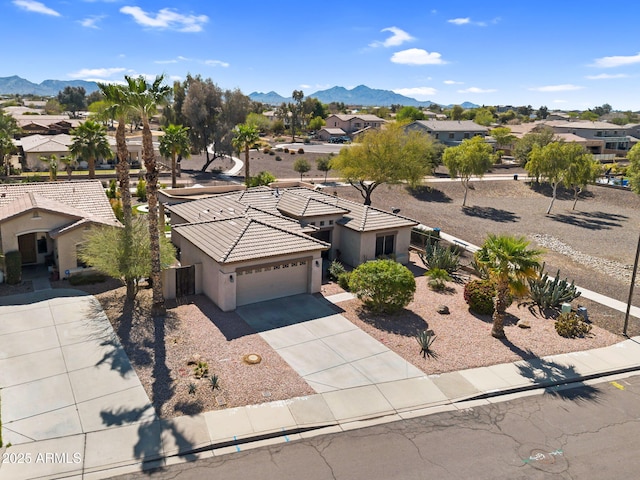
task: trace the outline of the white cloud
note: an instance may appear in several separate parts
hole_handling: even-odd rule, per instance
[[[168,77],[168,78],[173,81],[181,81],[184,79],[180,76],[174,75],[172,75]]]
[[[97,25],[98,22],[104,18],[106,17],[102,16],[91,16],[84,19],[79,21],[79,22],[82,26],[86,28],[99,29]]]
[[[311,86],[307,84],[301,84],[298,86],[302,89],[307,89],[311,88]]]
[[[443,83],[447,85],[460,85],[465,83],[463,82],[451,80],[445,80]]]
[[[173,59],[163,60],[155,60],[154,63],[159,64],[174,64],[179,62],[186,61],[186,62],[191,61],[191,59],[181,56],[177,56],[177,57]]]
[[[413,98],[420,100],[427,100],[438,92],[436,89],[431,87],[414,87],[412,88],[402,88],[392,90],[396,93]]]
[[[584,87],[576,85],[570,84],[561,84],[557,85],[551,85],[536,87],[529,88],[530,91],[549,92],[571,91],[580,90],[584,88]]]
[[[208,22],[209,18],[205,15],[184,15],[179,13],[172,9],[166,8],[161,9],[157,14],[147,12],[136,6],[125,6],[120,9],[121,13],[131,15],[136,22],[143,26],[152,28],[176,30],[182,32],[198,32],[202,30],[204,24]]]
[[[468,17],[464,17],[466,18],[456,18],[447,20],[448,23],[451,23],[457,25],[462,25],[469,24],[471,23],[471,19]]]
[[[32,0],[14,0],[13,4],[22,9],[32,12],[39,13],[52,16],[61,16],[61,14],[40,2]]]
[[[203,63],[208,66],[219,67],[221,67],[226,68],[230,66],[230,64],[226,62],[218,60],[204,60]]]
[[[381,32],[390,32],[393,34],[382,42],[378,41],[369,44],[370,47],[387,47],[398,46],[406,42],[414,40],[412,36],[406,32],[394,26],[382,29]]]
[[[391,59],[392,62],[400,64],[415,65],[430,65],[445,64],[446,62],[441,58],[441,54],[436,52],[428,52],[423,49],[412,48],[394,53]]]
[[[552,103],[560,103],[558,104],[568,103],[568,101],[566,100],[557,99],[552,101],[554,102]]]
[[[640,63],[640,53],[630,56],[610,56],[599,58],[594,60],[594,62],[591,66],[599,67],[604,68],[610,68]]]
[[[471,87],[469,88],[456,91],[459,93],[490,93],[498,91],[495,89],[483,89],[476,87]]]
[[[82,79],[95,78],[107,78],[112,76],[118,74],[125,72],[127,70],[124,68],[115,67],[117,68],[104,68],[86,69],[82,69],[76,72],[69,73],[68,76],[72,78]]]
[[[621,74],[611,74],[601,73],[603,74],[593,75],[589,75],[584,78],[591,80],[614,79],[619,78],[628,78],[629,76],[630,75],[619,73]]]

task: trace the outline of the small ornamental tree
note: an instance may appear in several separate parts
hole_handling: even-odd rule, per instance
[[[300,174],[300,180],[302,181],[303,174],[308,172],[311,168],[310,164],[307,160],[303,158],[300,158],[295,161],[293,165],[293,169]]]
[[[376,313],[394,313],[399,311],[410,303],[416,290],[416,283],[413,275],[408,268],[393,260],[387,259],[382,259],[364,263],[357,267],[350,276],[349,285],[350,290],[364,303],[365,307]]]

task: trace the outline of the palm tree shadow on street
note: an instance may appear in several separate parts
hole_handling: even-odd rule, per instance
[[[530,350],[524,350],[514,344],[506,338],[500,341],[513,352],[519,355],[523,360],[516,363],[520,375],[531,380],[534,386],[544,388],[545,394],[568,400],[596,401],[601,390],[591,385],[585,384],[575,366],[569,363],[563,364],[539,357]]]

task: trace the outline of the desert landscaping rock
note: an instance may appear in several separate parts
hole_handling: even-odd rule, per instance
[[[444,305],[440,305],[437,309],[436,312],[442,315],[446,315],[450,314],[450,311],[448,306]]]

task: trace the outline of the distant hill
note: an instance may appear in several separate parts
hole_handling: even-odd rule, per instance
[[[267,92],[269,93],[255,92],[249,94],[249,98],[254,101],[259,102],[266,104],[273,105],[279,105],[284,102],[288,102],[292,101],[292,97],[286,98],[273,91]]]
[[[32,82],[17,76],[11,76],[9,77],[0,77],[0,94],[21,94],[19,95],[32,94],[46,96],[55,96],[67,86],[80,87],[84,87],[88,94],[98,89],[97,83],[83,80],[46,80],[38,84]]]
[[[421,101],[387,90],[377,89],[373,89],[364,85],[360,85],[350,90],[339,86],[309,94],[306,96],[316,98],[321,102],[326,104],[334,102],[350,105],[373,106],[389,106],[394,104],[406,106],[427,107],[435,103],[430,101]],[[268,93],[255,92],[248,95],[252,100],[273,105],[278,105],[284,102],[288,102],[292,101],[291,97],[284,97],[272,91]],[[464,108],[476,108],[479,106],[469,102],[465,102],[460,105]]]

